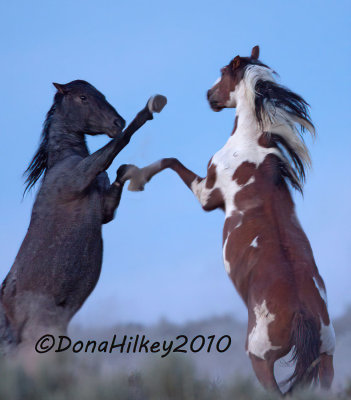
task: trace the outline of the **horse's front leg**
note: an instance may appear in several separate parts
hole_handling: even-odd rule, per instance
[[[121,136],[115,138],[102,148],[80,161],[76,167],[71,171],[69,179],[66,181],[66,185],[76,192],[82,192],[89,187],[98,174],[106,170],[111,164],[117,155],[129,142],[133,134],[145,124],[149,120],[153,120],[153,112],[161,112],[167,101],[166,97],[159,95],[157,95],[150,98],[144,108],[137,115],[124,131]]]
[[[103,219],[102,223],[105,224],[109,222],[114,219],[115,212],[119,205],[124,185],[126,180],[123,176],[125,173],[125,169],[123,166],[118,169],[116,178],[114,182],[109,186],[103,195]]]
[[[216,177],[215,175],[215,171],[209,167],[207,176],[203,179],[187,168],[176,158],[164,158],[141,169],[133,165],[123,165],[119,168],[118,172],[121,181],[126,182],[124,181],[130,180],[128,189],[132,191],[143,191],[145,185],[153,176],[166,169],[170,169],[174,170],[187,186],[194,194],[197,198],[205,211],[210,211],[217,208],[224,208],[224,201],[220,190],[215,188],[214,187]]]
[[[103,218],[102,223],[105,224],[113,220],[115,212],[119,205],[123,189],[124,182],[120,182],[117,178],[107,190],[104,194],[103,201]]]

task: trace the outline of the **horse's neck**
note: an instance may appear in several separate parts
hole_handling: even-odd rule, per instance
[[[59,121],[54,120],[51,124],[49,132],[48,143],[48,168],[50,168],[57,162],[67,157],[74,155],[78,155],[82,157],[85,157],[89,155],[89,152],[86,144],[84,135],[73,132],[68,129]]]
[[[255,111],[244,97],[237,104],[236,116],[237,118],[236,128],[223,148],[218,151],[212,158],[212,163],[216,165],[216,170],[218,178],[218,184],[225,193],[226,203],[226,214],[230,215],[236,206],[233,201],[237,193],[243,189],[246,185],[253,184],[258,188],[247,192],[248,198],[243,197],[240,199],[244,202],[249,201],[252,207],[252,196],[265,202],[266,197],[261,188],[268,188],[269,194],[275,186],[279,172],[279,163],[280,153],[276,147],[270,147],[263,132],[260,128],[256,118]],[[278,186],[285,192],[288,190],[285,184]],[[266,157],[272,154],[278,156],[278,160],[276,157]]]
[[[241,86],[238,94],[236,111],[237,125],[234,135],[239,136],[241,141],[248,142],[257,141],[262,132],[258,125],[254,107],[250,102],[242,86]]]
[[[259,141],[262,131],[259,127],[256,117],[254,109],[250,106],[249,102],[244,95],[239,97],[236,110],[236,118],[235,129],[222,150],[225,150],[226,157],[235,158],[231,161],[238,166],[244,160],[257,163],[261,162],[263,157],[267,154],[267,149],[260,146]],[[272,152],[270,148],[268,152]]]

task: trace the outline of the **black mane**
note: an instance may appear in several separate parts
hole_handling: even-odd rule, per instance
[[[277,112],[282,111],[286,113],[287,118],[284,122],[293,130],[296,131],[300,141],[304,146],[303,134],[308,126],[314,128],[309,112],[309,105],[302,97],[288,89],[272,81],[263,80],[259,79],[256,83],[255,88],[255,111],[257,120],[263,131],[265,119],[274,117]],[[272,146],[277,147],[285,157],[287,162],[281,162],[281,172],[283,177],[287,178],[291,185],[302,193],[303,186],[306,174],[305,170],[306,166],[306,161],[301,158],[301,154],[279,133],[274,133],[266,132],[270,139]],[[295,124],[299,125],[299,129],[296,128]]]
[[[24,171],[25,180],[26,188],[25,186],[24,194],[32,189],[36,183],[45,172],[47,168],[48,154],[48,142],[49,132],[53,116],[55,112],[57,105],[62,101],[63,95],[57,92],[54,97],[54,102],[47,114],[43,126],[43,130],[41,136],[41,141],[38,149],[25,172]]]

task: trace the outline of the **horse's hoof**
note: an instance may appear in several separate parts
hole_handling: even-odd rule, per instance
[[[120,166],[117,171],[117,179],[119,179],[119,180],[123,178],[123,176],[127,173],[129,166],[128,164],[124,164]]]
[[[136,183],[132,181],[134,180],[131,180],[128,186],[128,190],[134,192],[144,191],[144,184]]]
[[[140,169],[134,165],[130,164],[124,164],[119,167],[117,171],[117,180],[120,182],[125,182],[128,180],[132,179],[135,175],[139,175],[140,173]]]
[[[151,113],[155,112],[157,113],[161,112],[164,107],[167,103],[167,99],[165,96],[161,95],[155,95],[151,97],[148,102],[148,108]]]

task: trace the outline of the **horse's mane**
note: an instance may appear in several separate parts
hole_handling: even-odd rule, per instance
[[[311,162],[309,152],[303,140],[303,133],[307,130],[314,136],[315,130],[309,114],[309,105],[302,97],[277,83],[274,78],[272,70],[265,66],[261,65],[249,65],[246,69],[244,76],[244,80],[248,97],[253,108],[259,125],[271,144],[279,149],[281,156],[280,168],[282,176],[288,180],[294,188],[302,192],[303,185],[306,173],[306,168],[310,168]]]
[[[57,105],[61,102],[63,95],[57,92],[55,95],[53,104],[49,110],[44,121],[40,144],[38,149],[26,170],[24,173],[26,188],[25,186],[24,194],[29,190],[31,190],[42,175],[47,170],[48,154],[48,147],[49,133],[53,115],[54,115]]]

